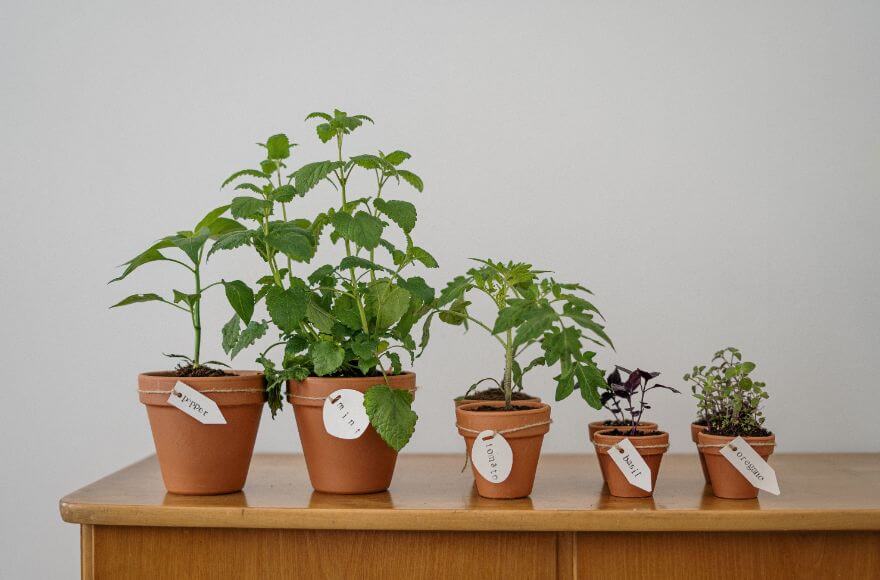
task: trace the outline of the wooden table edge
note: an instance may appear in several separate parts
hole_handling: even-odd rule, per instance
[[[61,518],[68,523],[92,525],[235,528],[438,531],[542,531],[552,532],[631,531],[661,532],[666,531],[694,532],[755,531],[880,531],[880,509],[735,511],[664,510],[660,511],[630,510],[543,510],[526,512],[484,509],[410,509],[254,508],[203,508],[92,504],[71,501],[66,497],[60,501]]]

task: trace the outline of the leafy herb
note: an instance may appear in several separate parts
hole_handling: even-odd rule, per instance
[[[684,380],[690,382],[693,395],[697,400],[700,420],[706,423],[711,434],[730,436],[762,436],[770,433],[763,428],[764,420],[761,402],[769,397],[765,389],[765,383],[753,380],[750,375],[756,367],[754,363],[742,360],[742,353],[737,348],[729,347],[716,352],[709,366],[695,366],[692,372],[684,375]]]
[[[470,386],[466,394],[470,394],[482,382],[491,381],[504,391],[506,409],[510,407],[514,390],[522,390],[524,375],[537,366],[559,366],[560,372],[556,377],[556,400],[566,399],[577,386],[584,400],[597,409],[601,407],[598,389],[604,386],[604,378],[593,359],[596,353],[586,348],[589,344],[614,347],[602,324],[595,319],[602,316],[598,310],[585,296],[592,293],[579,284],[560,283],[550,277],[541,277],[545,272],[533,269],[530,264],[476,259],[481,265],[450,281],[436,300],[423,328],[422,348],[429,342],[431,321],[435,315],[443,322],[468,328],[471,323],[478,326],[494,337],[504,352],[504,370],[500,381],[493,377],[484,378]],[[497,309],[497,317],[491,326],[470,314],[471,297],[474,293],[488,297]],[[542,352],[523,367],[518,359],[535,344]]]
[[[245,232],[233,232],[217,241],[214,250],[252,247],[268,267],[268,274],[257,281],[251,307],[263,301],[280,337],[258,358],[267,375],[269,404],[273,414],[281,408],[281,387],[286,380],[317,376],[376,376],[378,384],[385,383],[384,375],[402,373],[401,353],[406,354],[412,364],[418,353],[411,329],[427,313],[436,293],[422,278],[403,273],[413,265],[438,267],[435,259],[411,239],[418,213],[410,201],[386,198],[391,184],[422,192],[423,180],[403,167],[411,155],[401,150],[344,156],[345,137],[373,119],[336,110],[331,113],[315,112],[305,118],[320,121],[315,130],[321,142],[335,144],[334,157],[289,169],[293,144],[285,134],[273,135],[262,145],[267,156],[255,167],[233,173],[223,184],[250,194],[232,200],[232,212],[255,226]],[[399,450],[413,433],[416,415],[401,412],[412,404],[396,393],[387,397],[373,387],[365,394],[372,425],[389,445]],[[326,184],[337,193],[339,201],[310,219],[294,218],[288,213],[291,203]],[[239,288],[231,302],[236,314],[224,330],[224,348],[233,356],[237,338],[250,310],[246,304],[251,295]],[[305,269],[302,264],[311,262],[323,237],[343,247],[344,257],[338,262]],[[375,181],[372,196],[352,198],[350,183],[354,172],[366,173]],[[280,369],[267,356],[276,347],[285,347]]]
[[[210,288],[221,285],[225,286],[227,296],[241,316],[248,319],[254,314],[248,287],[241,281],[219,281],[204,285],[201,277],[206,245],[212,240],[216,246],[217,240],[242,232],[245,228],[238,221],[222,216],[231,208],[227,204],[211,211],[189,231],[182,231],[163,237],[144,251],[122,265],[124,271],[110,283],[123,280],[140,267],[148,263],[161,261],[173,263],[188,270],[193,275],[194,285],[191,293],[174,289],[170,299],[155,293],[133,294],[115,304],[110,308],[145,302],[159,302],[187,313],[190,317],[194,332],[194,348],[192,357],[181,355],[165,355],[174,358],[181,359],[186,363],[186,367],[178,367],[178,373],[187,367],[192,369],[192,376],[204,376],[206,371],[199,369],[209,364],[221,364],[214,361],[200,362],[202,329],[201,320],[201,302],[203,293]],[[170,257],[168,252],[174,250],[183,253],[181,259]],[[239,346],[243,348],[254,342],[250,341]]]
[[[601,405],[610,411],[621,425],[631,425],[630,434],[635,435],[645,411],[653,408],[645,400],[646,393],[657,388],[668,390],[679,395],[678,389],[657,383],[648,386],[650,382],[661,373],[644,371],[637,368],[633,372],[617,365],[607,378],[607,386],[600,396]],[[621,379],[620,370],[628,375],[626,380]]]

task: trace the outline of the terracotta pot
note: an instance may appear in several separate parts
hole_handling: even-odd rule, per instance
[[[631,426],[624,426],[606,425],[604,421],[596,421],[588,423],[589,436],[591,443],[596,432],[603,430],[618,428],[621,430],[631,428]],[[651,422],[641,422],[638,427],[640,430],[653,431],[658,429],[658,424]]]
[[[696,423],[692,423],[690,426],[692,441],[697,444],[697,434],[702,431],[706,431],[708,429],[708,425],[700,425]],[[704,478],[706,484],[711,484],[707,469],[705,457],[698,448],[698,455],[700,460],[701,468]]]
[[[383,377],[352,377],[348,378],[308,377],[304,381],[288,381],[288,399],[293,405],[295,417],[310,480],[314,489],[320,492],[342,494],[362,494],[380,492],[388,488],[392,480],[398,453],[386,444],[371,425],[358,439],[341,439],[326,433],[323,421],[324,398],[339,389],[350,389],[365,393],[370,387],[385,384]],[[414,391],[416,374],[409,372],[398,375],[388,375],[387,380],[390,387]]]
[[[758,489],[750,484],[746,478],[736,470],[720,452],[720,447],[708,447],[700,447],[701,454],[705,459],[708,473],[713,492],[716,497],[728,499],[752,499],[757,497]],[[721,446],[731,441],[736,437],[712,435],[705,432],[697,432],[698,445],[712,445]],[[759,445],[752,448],[766,461],[776,448],[771,445]],[[751,445],[758,443],[775,443],[775,434],[764,437],[744,437],[745,441]]]
[[[493,400],[482,400],[463,398],[457,398],[453,400],[455,408],[457,408],[463,404],[478,403],[495,403],[501,401]],[[534,402],[541,402],[541,399],[539,397],[535,397],[529,396],[528,398],[513,401],[514,404],[527,401]]]
[[[605,466],[602,470],[610,494],[616,497],[638,498],[651,497],[655,488],[662,459],[668,448],[669,436],[664,431],[657,435],[641,435],[629,436],[607,435],[612,429],[596,432],[593,441],[600,464]],[[629,483],[627,479],[609,456],[609,452],[616,452],[609,447],[628,437],[651,470],[652,491],[646,491]]]
[[[164,483],[168,492],[191,495],[213,495],[240,491],[245,483],[265,400],[263,374],[255,371],[233,371],[236,375],[219,377],[176,377],[167,372],[154,372],[139,374],[138,379],[139,391],[163,391],[164,393],[139,393],[139,399],[146,407]],[[178,380],[200,392],[218,390],[249,390],[253,392],[204,393],[219,406],[228,424],[222,425],[205,425],[168,403],[169,394]]]
[[[530,401],[517,401],[515,405],[529,407],[529,410],[502,411],[492,412],[472,410],[484,406],[503,407],[504,402],[480,401],[462,405],[456,408],[456,420],[459,432],[465,439],[467,453],[469,458],[477,433],[486,430],[501,431],[536,424],[541,424],[527,429],[503,434],[513,453],[512,469],[508,477],[502,483],[493,483],[482,477],[472,464],[472,469],[479,495],[486,498],[507,499],[521,498],[529,495],[532,491],[544,435],[549,431],[550,407],[546,403]]]
[[[593,442],[593,437],[597,431],[619,428],[622,429],[627,429],[627,426],[621,426],[605,425],[605,421],[595,421],[589,423],[588,426],[590,442]],[[654,431],[658,429],[658,425],[653,422],[641,422],[638,428],[647,431]],[[604,479],[608,480],[605,473],[605,465],[597,454],[597,460]]]

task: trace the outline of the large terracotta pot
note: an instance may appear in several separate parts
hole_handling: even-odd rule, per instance
[[[613,429],[604,430],[597,432],[594,436],[593,441],[600,463],[603,467],[602,472],[611,495],[618,497],[637,498],[651,497],[655,488],[662,459],[668,448],[669,436],[664,431],[656,435],[643,435],[639,434],[632,436],[608,435]],[[625,438],[628,438],[651,470],[652,491],[647,491],[635,486],[630,483],[610,457],[609,453],[619,452],[611,447]]]
[[[164,483],[168,492],[191,495],[213,495],[240,491],[245,483],[265,400],[263,374],[253,371],[232,371],[236,375],[219,377],[176,377],[167,372],[151,372],[138,375],[139,399],[146,407]],[[168,403],[171,390],[178,380],[216,402],[227,422],[225,425],[207,425],[200,422]]]
[[[397,452],[386,444],[371,425],[358,439],[341,439],[326,433],[323,421],[324,398],[339,389],[352,389],[363,393],[373,386],[386,384],[384,377],[353,377],[347,378],[309,377],[302,381],[288,381],[288,399],[293,405],[296,422],[311,483],[314,489],[321,492],[341,494],[364,494],[384,491],[390,486],[397,459]],[[414,391],[416,375],[410,371],[397,375],[386,376],[388,387]]]
[[[477,408],[486,406],[503,407],[504,402],[480,401],[462,405],[456,408],[456,420],[459,433],[465,438],[467,454],[469,458],[477,434],[485,430],[492,430],[498,432],[533,425],[529,428],[502,434],[513,452],[513,460],[511,472],[503,482],[495,483],[488,481],[472,466],[473,473],[479,495],[486,498],[507,499],[527,497],[532,491],[544,435],[549,431],[550,415],[550,407],[546,403],[530,401],[516,401],[515,406],[530,407],[526,410],[502,411],[476,411]]]
[[[690,426],[691,436],[694,443],[698,443],[697,434],[708,429],[708,425],[700,425],[696,423],[692,423]],[[700,453],[698,447],[698,454],[700,461],[701,468],[704,478],[706,484],[711,484],[707,469],[705,457],[703,453]]]
[[[720,452],[720,447],[732,441],[735,437],[714,435],[703,432],[697,432],[697,439],[701,454],[705,459],[708,473],[713,492],[716,497],[728,499],[752,499],[757,497],[758,491]],[[745,441],[753,446],[754,450],[766,461],[775,449],[775,434],[764,437],[743,437]]]
[[[610,425],[603,421],[595,421],[588,424],[589,436],[591,443],[596,432],[603,430],[613,429],[617,428],[623,430],[631,429],[631,425],[625,426]],[[638,429],[645,431],[654,431],[658,429],[658,423],[644,421],[639,424]]]

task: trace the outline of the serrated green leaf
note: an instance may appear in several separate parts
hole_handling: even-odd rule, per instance
[[[325,310],[313,300],[310,300],[307,305],[306,316],[311,323],[322,332],[327,334],[331,333],[336,320],[332,315]]]
[[[272,199],[277,202],[282,203],[288,203],[292,201],[295,196],[299,195],[295,187],[289,184],[285,184],[274,189],[272,193]]]
[[[350,157],[351,162],[360,167],[367,169],[380,169],[386,167],[387,165],[382,159],[374,155],[368,154],[364,154]]]
[[[209,259],[216,251],[232,249],[245,245],[251,242],[254,232],[250,230],[239,230],[220,235],[217,237],[207,255]]]
[[[544,332],[550,328],[556,316],[554,311],[548,307],[535,312],[517,328],[516,336],[514,342],[515,347],[528,343],[540,337]]]
[[[415,226],[417,218],[417,211],[414,205],[410,202],[395,200],[384,200],[380,198],[373,201],[373,206],[402,228],[404,232],[410,233]]]
[[[400,389],[393,389],[383,385],[377,385],[368,389],[365,394],[364,405],[371,424],[386,443],[396,451],[400,451],[409,441],[414,431],[418,418],[417,414],[411,408],[413,398],[408,391]]]
[[[240,332],[240,321],[237,314],[234,314],[230,320],[222,327],[222,340],[221,345],[224,351],[227,355],[231,352],[239,340]]]
[[[291,145],[288,138],[285,134],[277,134],[268,138],[266,146],[268,157],[272,159],[285,159],[289,157]]]
[[[591,315],[584,313],[569,312],[564,314],[566,316],[572,319],[579,325],[591,331],[605,341],[610,346],[614,348],[613,343],[604,330],[604,327],[593,320]]]
[[[601,409],[602,405],[599,393],[599,389],[605,386],[605,380],[601,372],[593,365],[576,364],[575,375],[582,398],[592,407],[596,409]]]
[[[345,256],[340,262],[338,269],[341,270],[347,270],[351,268],[359,268],[369,270],[385,270],[387,269],[367,259],[357,256]]]
[[[302,228],[290,222],[271,222],[269,226],[269,234],[266,240],[272,248],[276,249],[297,262],[309,262],[315,253],[314,239],[308,230]]]
[[[250,322],[254,311],[255,299],[254,293],[250,287],[241,280],[236,280],[229,282],[223,282],[227,298],[233,309],[241,320],[246,324]]]
[[[268,324],[264,321],[251,321],[241,333],[235,345],[228,354],[232,359],[243,350],[251,346],[258,340],[264,336],[268,329]]]
[[[311,359],[315,374],[318,376],[323,376],[332,373],[340,367],[344,359],[345,350],[337,345],[330,342],[320,341],[312,344],[309,350],[309,355]]]
[[[295,188],[299,195],[303,195],[312,189],[322,180],[328,177],[336,168],[340,167],[340,162],[328,161],[310,163],[305,165],[293,173]]]
[[[125,278],[139,267],[151,262],[168,260],[159,250],[169,247],[173,245],[167,238],[157,242],[140,254],[136,256],[124,264],[126,267],[121,275],[111,280],[110,283],[118,281]]]
[[[194,264],[198,264],[200,260],[200,253],[210,236],[210,231],[206,228],[197,233],[189,232],[181,232],[174,236],[167,238],[172,244],[181,250],[191,259]]]
[[[198,232],[204,227],[210,227],[212,223],[229,209],[230,205],[223,205],[208,212],[196,225],[191,231]]]
[[[295,284],[286,290],[276,287],[271,288],[266,297],[266,306],[273,322],[282,332],[290,333],[297,329],[299,325],[305,317],[309,300],[307,289],[301,284]]]
[[[353,330],[357,330],[362,328],[362,323],[357,305],[353,297],[345,295],[340,295],[335,301],[332,308],[332,314],[347,327]]]
[[[500,309],[493,328],[493,334],[498,334],[513,328],[522,323],[531,307],[531,303],[524,301],[520,301]]]
[[[222,183],[221,188],[224,187],[233,181],[241,177],[245,176],[256,177],[268,180],[269,176],[261,171],[253,169],[244,169],[234,173],[229,177]]]
[[[407,310],[410,298],[410,292],[385,280],[380,280],[370,286],[366,294],[365,308],[368,314],[375,319],[377,329],[384,330],[389,328],[401,318]]]
[[[374,249],[379,245],[384,224],[381,220],[363,211],[359,211],[353,216],[343,212],[336,212],[331,219],[335,231],[341,238],[353,242],[359,246],[369,250]]]
[[[397,172],[398,175],[419,192],[423,192],[423,182],[420,177],[413,173],[407,170],[398,169]]]
[[[462,276],[458,276],[449,282],[441,292],[436,306],[441,307],[462,297],[466,291],[473,287],[472,280],[469,278]]]
[[[231,213],[234,218],[259,220],[265,216],[265,212],[271,213],[272,205],[268,200],[247,196],[241,196],[233,199],[230,208]]]
[[[409,153],[399,150],[397,150],[385,155],[385,160],[395,166],[399,165],[411,157]]]
[[[414,246],[410,250],[410,254],[414,260],[421,262],[425,266],[429,268],[438,268],[438,263],[432,255],[422,248]]]
[[[420,300],[424,304],[429,304],[434,301],[435,292],[422,277],[412,277],[407,279],[399,279],[398,284]]]

